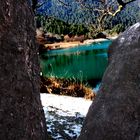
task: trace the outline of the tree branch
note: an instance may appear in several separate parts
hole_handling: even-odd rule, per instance
[[[135,1],[137,0],[131,0],[127,2],[124,3],[122,0],[117,0],[117,1],[119,5],[117,10],[113,13],[109,10],[109,7],[108,9],[108,14],[112,16],[116,16],[118,13],[124,9],[126,5]]]
[[[121,11],[123,10],[121,9],[125,8],[121,5],[119,5],[117,10],[113,13],[110,11],[108,11],[108,14],[112,16],[116,16],[116,14],[117,14]]]

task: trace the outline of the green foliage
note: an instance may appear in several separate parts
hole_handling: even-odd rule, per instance
[[[89,10],[86,8],[81,7],[79,3],[78,2],[74,0],[70,0],[64,1],[68,6],[63,5],[63,4],[56,0],[49,0],[48,2],[48,6],[47,3],[42,7],[41,11],[43,11],[42,14],[52,16],[50,17],[55,17],[56,19],[60,19],[66,22],[67,23],[74,24],[78,24],[76,25],[82,24],[88,28],[91,25],[93,25],[95,30],[94,31],[95,33],[99,26],[98,18],[99,20],[100,14],[95,10]],[[125,29],[140,20],[140,8],[137,1],[134,2],[129,4],[120,12],[114,17],[110,16],[106,17],[103,21],[103,25],[104,29],[111,29],[118,24],[123,24],[125,27]],[[91,5],[96,8],[101,8],[101,3],[102,2],[98,1],[86,0],[88,1],[84,1],[85,5],[89,6]],[[73,27],[71,27],[74,31],[74,33],[76,29]],[[110,3],[115,1],[111,0],[110,1]],[[117,8],[117,5],[116,6]]]
[[[111,34],[115,33],[119,34],[119,33],[124,31],[125,29],[124,25],[122,24],[117,24],[117,25],[113,27],[113,28],[110,32]]]
[[[75,35],[82,35],[87,33],[88,31],[88,29],[82,24],[70,24],[69,29],[70,32]]]
[[[87,33],[88,31],[88,29],[82,24],[71,24],[55,18],[51,17],[45,17],[41,15],[37,15],[39,16],[36,16],[36,20],[39,22],[40,20],[40,24],[43,28],[45,32],[50,32],[56,34],[61,34],[65,35],[67,34],[78,35],[82,35]]]
[[[137,4],[136,2],[127,5],[124,10],[118,13],[115,17],[109,16],[104,19],[102,25],[103,23],[103,30],[99,30],[99,24],[98,19],[100,15],[97,12],[90,10],[85,9],[80,7],[78,3],[72,0],[68,0],[66,3],[71,6],[66,6],[66,7],[62,4],[55,0],[50,0],[51,5],[46,6],[42,7],[43,11],[41,14],[37,16],[37,21],[40,21],[40,25],[44,28],[45,31],[57,34],[61,34],[65,35],[67,34],[78,35],[85,34],[89,37],[93,37],[100,32],[104,30],[112,30],[108,33],[114,34],[112,33],[118,33],[123,31],[130,26],[140,20],[140,8]],[[47,16],[47,17],[44,16],[48,15]],[[97,6],[96,4],[95,7]]]

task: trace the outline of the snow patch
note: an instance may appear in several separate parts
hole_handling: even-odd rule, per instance
[[[62,96],[51,94],[41,94],[41,97],[42,105],[45,107],[51,106],[59,109],[59,113],[62,113],[63,110],[64,114],[60,114],[63,115],[65,115],[65,112],[68,113],[68,111],[71,115],[75,115],[76,112],[78,112],[82,115],[85,116],[87,114],[87,110],[91,104],[92,102],[92,101],[84,99],[85,98],[72,97],[66,96]]]
[[[120,43],[123,43],[125,39],[126,38],[122,37],[120,39]]]
[[[62,96],[50,94],[44,94],[46,93],[42,94],[41,95],[41,99],[43,107],[45,114],[47,125],[47,129],[52,138],[59,140],[71,139],[74,140],[79,136],[83,122],[84,119],[87,113],[88,109],[92,102],[83,98],[72,97],[66,96]]]
[[[132,29],[136,30],[140,25],[139,21],[138,23],[137,23],[130,27],[130,29]]]
[[[137,0],[137,2],[140,9],[140,0]]]

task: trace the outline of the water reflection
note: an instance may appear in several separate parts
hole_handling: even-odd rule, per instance
[[[94,79],[101,79],[106,68],[108,63],[107,56],[107,51],[108,47],[111,42],[112,41],[105,41],[105,42],[93,44],[94,45],[81,46],[73,48],[57,50],[52,50],[41,54],[41,67],[43,76],[48,76],[46,77],[54,76],[60,78],[70,78],[74,77],[76,79],[86,81]]]

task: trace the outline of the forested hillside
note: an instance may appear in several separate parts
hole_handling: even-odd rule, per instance
[[[45,3],[44,0],[43,0],[39,2],[44,4],[39,8],[37,10],[37,14],[40,14],[48,17],[53,17],[57,19],[61,20],[67,23],[78,24],[82,24],[90,29],[91,28],[95,28],[99,25],[98,20],[101,15],[101,14],[96,11],[95,11],[94,7],[97,8],[105,8],[102,5],[101,1],[97,0],[91,1],[93,0],[90,0],[84,1],[84,6],[79,5],[79,1],[71,0],[62,0],[64,1],[56,0],[47,0]],[[139,1],[135,1],[127,5],[124,10],[123,10],[113,17],[112,16],[108,16],[104,19],[103,23],[104,29],[111,29],[117,25],[117,27],[121,27],[122,30],[126,29],[126,28],[140,20],[140,8]],[[109,3],[113,3],[115,1],[111,0],[107,2]],[[90,9],[91,7],[92,4],[92,9]]]

